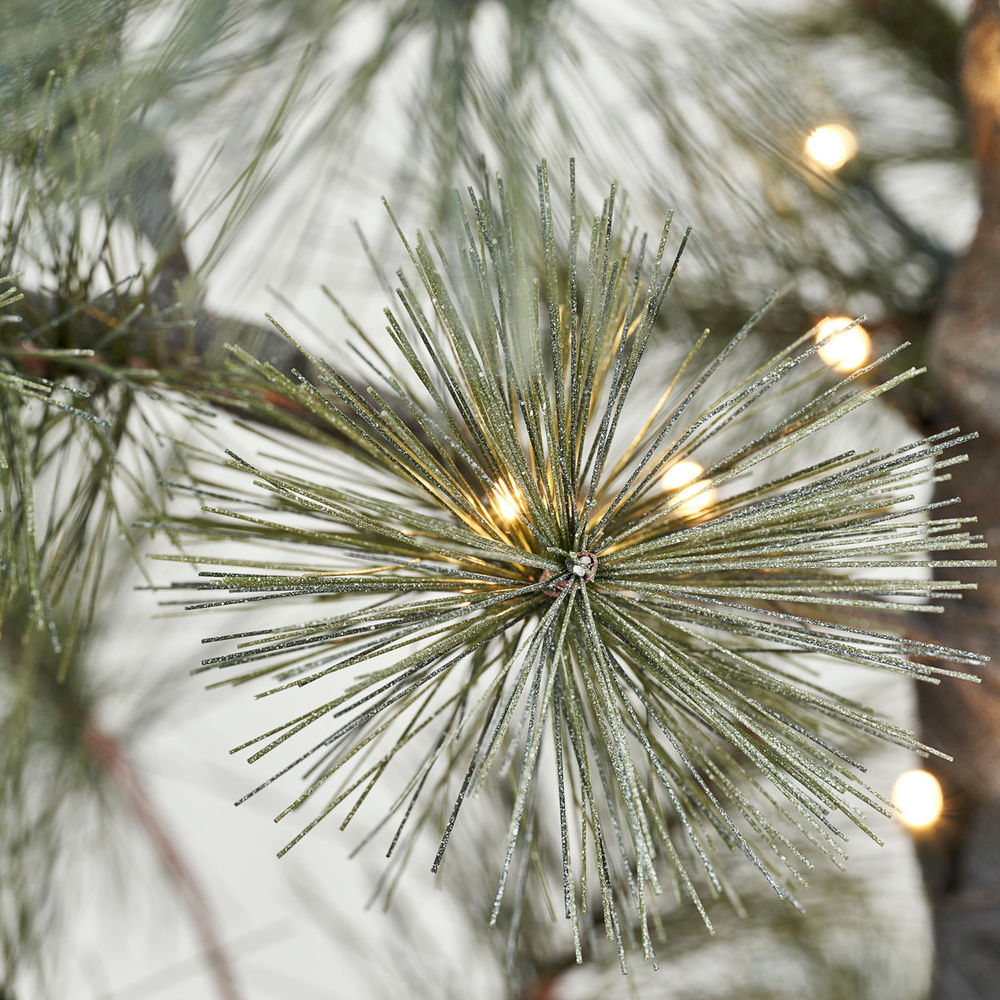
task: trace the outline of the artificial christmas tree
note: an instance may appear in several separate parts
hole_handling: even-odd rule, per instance
[[[677,794],[725,851],[740,842],[656,720],[665,712],[660,681],[646,680],[635,650],[669,643],[672,664],[695,657],[710,674],[735,667],[732,657],[789,656],[788,649],[759,651],[766,603],[829,596],[829,581],[796,579],[792,593],[764,585],[750,574],[776,570],[785,582],[792,567],[766,567],[759,560],[738,585],[731,570],[683,563],[684,593],[661,594],[659,574],[682,571],[655,546],[678,533],[685,547],[745,509],[768,510],[766,481],[748,486],[751,495],[738,498],[739,482],[723,461],[731,451],[699,461],[700,471],[671,460],[690,459],[683,444],[644,487],[651,464],[617,502],[610,496],[609,526],[621,507],[652,517],[642,543],[650,543],[651,576],[621,577],[612,587],[615,562],[626,555],[599,553],[542,530],[554,510],[569,524],[572,490],[581,485],[584,508],[601,483],[552,475],[546,465],[579,402],[565,384],[558,395],[560,365],[573,358],[572,322],[584,284],[575,287],[567,257],[532,235],[530,166],[541,153],[560,163],[574,153],[581,165],[580,211],[596,208],[601,185],[618,175],[630,194],[633,221],[659,219],[668,208],[696,224],[695,244],[660,311],[662,323],[643,332],[643,369],[627,321],[618,340],[610,311],[604,327],[609,398],[621,400],[626,383],[638,371],[627,405],[614,420],[637,421],[636,433],[649,409],[638,404],[650,359],[669,356],[673,344],[697,342],[700,329],[713,329],[702,350],[716,357],[770,285],[795,277],[795,287],[746,338],[747,369],[769,379],[767,360],[827,316],[863,313],[888,381],[900,381],[898,391],[867,407],[879,419],[851,425],[863,451],[877,445],[930,471],[941,437],[957,423],[988,432],[980,442],[967,442],[974,462],[947,467],[940,500],[960,494],[978,516],[987,539],[996,530],[991,471],[996,467],[991,418],[991,311],[995,302],[989,278],[994,233],[991,182],[996,11],[991,3],[975,3],[968,42],[959,57],[960,17],[948,5],[848,2],[778,11],[757,4],[674,5],[670,10],[639,1],[612,10],[580,4],[179,3],[171,10],[143,3],[60,0],[46,5],[16,4],[1,14],[0,94],[3,102],[3,274],[16,275],[23,297],[6,294],[3,333],[3,610],[4,870],[17,873],[3,880],[4,987],[25,996],[41,995],[34,969],[55,973],[51,943],[60,933],[49,914],[74,912],[65,879],[41,880],[37,873],[68,857],[67,819],[112,788],[170,871],[170,855],[127,792],[137,770],[121,763],[132,750],[104,721],[109,713],[98,623],[118,619],[126,550],[139,551],[144,530],[168,524],[165,481],[188,483],[204,469],[189,465],[191,440],[210,462],[221,436],[243,453],[241,421],[287,444],[290,434],[304,442],[305,462],[357,448],[359,419],[373,440],[407,441],[405,466],[430,454],[436,469],[432,493],[458,528],[501,545],[504,538],[523,554],[504,575],[534,590],[521,601],[518,621],[530,615],[575,618],[585,639],[567,639],[572,667],[541,666],[523,692],[532,707],[520,729],[508,726],[510,745],[556,756],[555,730],[543,736],[544,680],[588,678],[561,732],[564,769],[576,767],[571,735],[581,738],[599,776],[587,809],[605,825],[602,837],[628,864],[609,877],[590,867],[589,878],[607,892],[592,911],[579,898],[578,922],[615,935],[623,900],[645,900],[653,941],[658,919],[681,948],[696,949],[687,931],[698,919],[684,904],[652,913],[650,844],[667,847],[657,824],[642,821],[660,779],[653,759],[680,790]],[[288,242],[289,232],[314,239],[328,192],[388,191],[407,220],[404,229],[433,223],[455,271],[446,280],[460,289],[467,279],[475,281],[485,250],[465,251],[465,272],[450,228],[461,216],[453,210],[452,187],[487,177],[478,159],[502,167],[511,213],[519,218],[523,272],[506,279],[526,312],[512,328],[531,329],[533,301],[540,312],[539,330],[558,334],[512,355],[531,375],[489,370],[506,387],[511,428],[490,422],[487,442],[502,434],[504,460],[515,462],[515,440],[534,466],[491,467],[473,416],[483,405],[461,382],[430,382],[445,405],[428,410],[384,389],[385,408],[366,395],[371,364],[384,373],[383,343],[365,347],[344,383],[323,367],[325,350],[315,337],[309,353],[289,348],[255,324],[227,315],[237,313],[238,294],[220,295],[211,266],[231,260],[248,271],[250,260],[262,260],[268,275],[284,270],[281,290],[291,301],[300,298],[293,279],[326,280],[330,261],[346,272],[344,252]],[[921,651],[973,649],[962,665],[987,683],[976,688],[950,679],[921,699],[922,738],[967,764],[937,768],[950,814],[921,838],[931,885],[940,893],[939,995],[975,995],[991,982],[988,886],[995,729],[989,667],[984,665],[995,639],[995,586],[966,594],[949,615],[915,617],[934,624],[911,633],[908,645],[877,639],[875,659],[906,654],[922,673]],[[546,989],[574,990],[575,949],[563,950],[553,934],[545,902],[519,886],[538,887],[548,871],[558,899],[565,851],[537,810],[554,807],[558,815],[558,781],[531,814],[536,786],[523,756],[497,758],[504,773],[522,776],[507,787],[493,782],[496,811],[484,801],[486,832],[510,830],[524,854],[513,854],[504,897],[526,900],[523,908],[500,911],[508,992],[542,996]],[[698,726],[713,749],[694,739],[680,747],[689,759],[698,747],[731,806],[762,794],[734,782],[732,766],[817,778],[799,754],[805,740],[820,757],[831,753],[794,728],[803,724],[776,705],[760,703],[783,736],[764,726],[759,708],[747,715],[704,719],[706,689],[688,689],[682,715],[703,712]],[[774,955],[789,949],[788,967],[811,968],[811,989],[824,973],[838,969],[837,981],[858,995],[888,995],[832,946],[837,907],[826,889],[828,923],[788,920],[756,905],[756,889],[739,883],[740,896],[779,930],[770,940]],[[230,208],[225,222],[199,221],[202,210],[188,151],[199,146],[199,130],[217,134],[228,119],[260,137],[251,150],[233,143],[251,167],[231,169]],[[986,207],[968,262],[955,269],[947,298],[940,294],[961,247],[961,232],[948,229],[949,217],[965,212],[971,220],[971,173],[956,138],[962,116],[959,66],[973,115],[976,152]],[[771,393],[726,404],[720,413],[735,417],[714,442],[739,427],[746,443],[778,450],[801,430],[782,420],[795,409],[769,412],[756,431],[749,418],[764,416]],[[480,926],[497,890],[485,888],[502,866],[462,853],[461,824],[471,825],[467,804],[448,850],[456,876]],[[279,264],[278,241],[234,226],[253,206],[258,195],[284,207],[279,226],[286,239]],[[426,485],[408,495],[405,519],[432,517],[391,543],[414,559],[421,532],[440,533],[443,511],[421,510]],[[613,601],[606,587],[635,606],[589,606],[608,654],[577,674],[588,642],[587,600]],[[305,167],[311,205],[309,224],[294,206],[303,200],[294,169],[272,169],[269,152],[280,143]],[[869,371],[843,380],[829,375],[827,403],[799,402],[807,420],[858,385],[877,393]],[[899,604],[918,593],[955,596],[962,581],[936,566],[934,582],[908,581]],[[888,634],[885,620],[845,621],[830,608],[829,628],[818,631],[842,653],[855,641],[830,640],[838,628]],[[465,550],[454,566],[473,592],[462,600],[492,600],[507,584],[471,578]],[[824,161],[806,140],[836,123],[847,155]],[[793,520],[809,505],[793,468],[786,488],[772,493]],[[392,270],[398,255],[392,242],[366,225],[372,255],[381,271]],[[766,841],[781,810],[761,799],[745,820]],[[803,614],[773,622],[766,641],[802,643]],[[871,581],[837,585],[853,590],[852,615],[876,615]],[[795,368],[773,379],[798,378],[820,356],[803,342],[797,353],[783,355]],[[249,129],[250,89],[272,98],[273,117]],[[883,405],[885,399],[906,415],[928,442],[922,446],[902,432]],[[381,529],[386,497],[368,496],[364,530]],[[332,67],[326,106],[309,101],[305,88]],[[427,342],[459,332],[450,314],[427,322]],[[473,743],[444,769],[453,779],[478,762]],[[711,602],[743,603],[744,610],[717,606],[711,655],[703,612]],[[618,964],[617,948],[588,950],[588,968]],[[910,552],[939,529],[915,522],[908,538]],[[220,955],[220,938],[203,919],[202,949]],[[330,282],[338,296],[351,302],[362,281]],[[219,991],[234,990],[237,977],[215,963]],[[931,379],[899,378],[931,356]],[[412,142],[399,143],[400,108],[412,119]],[[551,246],[571,246],[557,210]],[[440,358],[443,371],[465,371],[471,357]],[[962,544],[965,528],[946,513],[943,530]],[[746,648],[726,647],[720,633],[738,627]],[[618,938],[643,940],[643,924],[618,926]],[[252,463],[275,489],[277,467],[261,459]],[[399,99],[410,71],[419,68],[413,101]],[[619,722],[582,706],[609,706],[619,699]],[[584,778],[564,789],[568,818]],[[227,362],[223,344],[242,344],[241,363]],[[841,752],[854,757],[861,749],[845,729]],[[315,109],[295,146],[294,119]],[[541,294],[526,294],[523,275],[537,274]],[[474,290],[457,294],[456,303],[489,302]],[[664,604],[688,623],[663,626]],[[198,488],[223,490],[221,468]],[[435,412],[451,441],[424,425]],[[252,496],[226,478],[226,498]],[[915,359],[896,349],[904,337],[915,341]],[[669,946],[658,948],[679,975],[680,965]],[[857,895],[845,894],[844,912],[858,911]],[[733,940],[749,938],[748,923],[732,928]],[[313,483],[306,470],[279,482]],[[887,505],[885,525],[907,521]],[[721,731],[739,755],[712,742]],[[962,580],[994,578],[964,567]],[[314,45],[300,58],[303,26]],[[615,295],[625,294],[626,273],[616,275]],[[259,988],[255,976],[242,976],[242,990]],[[175,534],[187,558],[198,548]],[[449,813],[427,816],[441,831]],[[597,445],[589,475],[606,457]],[[933,186],[934,196],[914,194],[922,182]],[[674,372],[683,359],[663,360],[664,371]],[[899,995],[913,995],[920,985],[898,985]],[[314,184],[318,163],[331,183]],[[710,915],[729,935],[729,921],[718,913]],[[278,83],[288,55],[290,84]],[[320,396],[344,397],[335,411]],[[197,923],[208,913],[197,903],[191,910]],[[787,856],[803,851],[795,833]],[[638,765],[653,767],[647,788]],[[653,406],[666,386],[650,386]],[[46,784],[38,772],[66,777]],[[921,201],[933,201],[934,212],[920,212]],[[721,965],[715,991],[726,991]],[[148,712],[136,730],[149,734]],[[793,573],[811,575],[816,569],[797,566]],[[506,228],[498,241],[511,248]]]

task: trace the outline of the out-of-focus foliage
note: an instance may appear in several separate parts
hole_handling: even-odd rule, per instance
[[[72,902],[75,884],[64,876],[82,850],[115,842],[114,830],[139,825],[199,923],[203,906],[139,783],[124,730],[104,731],[106,703],[119,694],[136,699],[135,729],[156,716],[149,677],[110,670],[92,657],[94,623],[128,620],[111,614],[119,586],[142,547],[137,521],[163,508],[163,471],[171,462],[174,436],[202,413],[182,395],[193,386],[217,386],[219,380],[196,366],[215,352],[225,323],[199,313],[200,287],[259,188],[258,179],[287,109],[279,98],[240,178],[216,201],[213,237],[203,258],[191,266],[185,248],[186,229],[173,190],[173,157],[163,130],[184,102],[163,105],[206,69],[205,46],[219,27],[205,30],[205,4],[178,4],[167,27],[137,54],[128,52],[124,35],[135,19],[152,16],[154,4],[72,0],[36,3],[19,0],[0,9],[0,276],[0,392],[0,871],[0,983],[11,990],[30,982],[43,993]]]
[[[939,220],[972,211],[971,171],[960,151],[961,109],[955,87],[949,82],[958,23],[933,0],[922,0],[910,15],[905,4],[840,2],[768,7],[723,0],[606,4],[584,0],[502,3],[253,0],[244,13],[259,30],[248,33],[279,69],[309,42],[314,77],[326,82],[297,140],[285,179],[298,198],[306,191],[309,211],[283,213],[282,234],[304,233],[308,252],[329,267],[341,259],[316,241],[330,234],[317,226],[346,187],[388,194],[414,222],[428,215],[409,206],[431,203],[445,216],[452,186],[463,187],[484,154],[529,201],[534,182],[524,166],[540,157],[578,156],[582,175],[618,177],[642,218],[677,208],[697,229],[681,301],[694,322],[731,318],[729,308],[754,303],[762,287],[795,280],[798,309],[786,312],[788,329],[800,328],[803,315],[868,312],[880,323],[891,314],[910,331],[919,324],[956,238]],[[858,135],[859,155],[839,173],[811,164],[802,151],[810,130],[828,121],[843,122]],[[927,196],[898,203],[894,191],[903,177]],[[923,206],[930,198],[948,210],[929,214]]]

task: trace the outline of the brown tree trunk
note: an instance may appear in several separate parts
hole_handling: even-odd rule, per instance
[[[981,686],[946,681],[936,690],[921,686],[918,703],[923,740],[955,756],[955,764],[929,763],[943,784],[947,803],[945,819],[920,841],[919,849],[934,920],[936,955],[932,1000],[980,1000],[1000,996],[1000,671],[994,662],[981,670]],[[974,0],[962,52],[962,79],[975,155],[980,171],[982,214],[974,240],[952,275],[930,334],[930,368],[940,409],[933,430],[958,424],[981,435],[968,449],[971,462],[953,468],[951,482],[940,486],[941,496],[961,496],[963,513],[974,514],[994,556],[1000,548],[1000,0]],[[941,570],[941,574],[973,579],[979,586],[937,621],[936,638],[943,643],[1000,657],[1000,573],[992,570]]]

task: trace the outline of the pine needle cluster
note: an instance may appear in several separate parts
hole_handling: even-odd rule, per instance
[[[524,224],[498,188],[455,201],[462,234],[453,249],[433,234],[404,242],[415,279],[399,270],[396,307],[385,310],[391,354],[349,317],[371,385],[319,358],[309,379],[236,353],[283,405],[268,414],[300,437],[269,434],[270,454],[254,461],[231,452],[191,488],[204,510],[167,523],[207,547],[186,558],[200,567],[191,609],[243,607],[255,614],[251,630],[212,637],[229,648],[203,661],[229,683],[266,682],[261,698],[301,693],[309,707],[236,748],[255,762],[297,748],[254,792],[290,771],[307,768],[307,784],[277,819],[319,803],[281,853],[339,807],[350,824],[379,782],[389,785],[389,807],[365,839],[380,836],[390,856],[409,856],[422,828],[439,838],[431,868],[440,869],[469,797],[502,781],[512,794],[492,921],[509,902],[515,924],[531,879],[554,883],[580,956],[598,929],[615,941],[622,960],[632,946],[654,958],[649,896],[671,887],[708,917],[703,898],[728,892],[722,854],[741,853],[786,900],[812,864],[799,842],[841,864],[848,826],[870,833],[864,813],[892,809],[845,747],[857,733],[935,754],[878,712],[825,688],[817,674],[833,663],[855,665],[935,683],[981,657],[863,624],[877,615],[936,611],[968,585],[926,578],[926,567],[982,564],[932,554],[983,547],[964,518],[922,501],[921,490],[962,457],[945,454],[969,439],[955,430],[885,452],[844,450],[824,457],[816,435],[919,372],[876,380],[882,357],[844,378],[823,371],[812,332],[758,364],[748,342],[771,300],[723,344],[704,334],[661,382],[662,391],[642,424],[634,421],[643,370],[656,373],[657,320],[683,251],[668,252],[669,222],[656,242],[621,235],[614,188],[589,229],[582,227],[571,168],[568,220],[556,218],[545,166],[538,170],[539,224]],[[311,606],[311,617],[289,625],[274,603]],[[777,475],[772,461],[788,452],[799,464]],[[555,872],[535,863],[555,843]]]

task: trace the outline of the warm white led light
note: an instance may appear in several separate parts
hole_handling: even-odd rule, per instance
[[[695,516],[714,503],[716,494],[709,480],[699,479],[705,469],[697,462],[690,459],[684,459],[668,468],[661,478],[661,485],[665,490],[678,493],[676,499],[683,500],[676,512],[684,516]]]
[[[893,803],[899,811],[902,821],[908,826],[918,829],[929,827],[941,817],[944,803],[942,789],[936,778],[927,770],[917,769],[905,772],[898,777],[893,787],[891,798]]]
[[[811,132],[805,141],[805,153],[817,165],[832,171],[837,171],[856,155],[858,147],[857,139],[848,127],[837,124],[827,124],[818,127]]]
[[[661,485],[666,490],[673,491],[678,490],[700,477],[704,471],[703,467],[696,461],[689,459],[684,459],[669,467],[663,474],[661,478]]]
[[[492,506],[499,520],[506,524],[511,524],[517,521],[522,510],[521,498],[519,492],[504,483],[500,483],[494,488],[491,499]]]
[[[817,326],[814,339],[819,342],[831,337],[818,351],[819,356],[825,363],[839,372],[848,373],[862,366],[869,358],[871,351],[871,340],[867,331],[859,324],[852,325],[853,319],[843,316],[824,318]],[[839,329],[845,332],[832,337]]]
[[[683,501],[677,509],[678,513],[688,517],[696,516],[715,503],[716,493],[709,480],[699,480],[678,493],[678,498]]]

